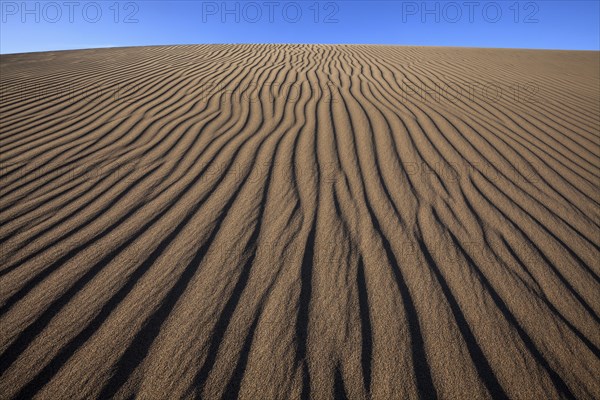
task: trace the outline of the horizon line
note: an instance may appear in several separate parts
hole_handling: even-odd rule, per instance
[[[67,49],[45,50],[39,50],[23,52],[3,52],[0,48],[0,56],[7,55],[17,55],[37,53],[46,53],[89,50],[112,49],[139,48],[142,47],[162,47],[185,46],[223,45],[278,45],[287,46],[291,45],[312,46],[378,46],[428,48],[447,48],[470,49],[522,50],[531,51],[561,51],[584,52],[600,52],[600,49],[576,49],[554,48],[538,48],[516,47],[489,47],[467,46],[447,46],[425,45],[401,44],[367,43],[273,43],[266,42],[248,43],[241,42],[239,43],[223,43],[215,42],[213,43],[199,43],[177,44],[136,45],[122,46],[111,46],[87,47]]]

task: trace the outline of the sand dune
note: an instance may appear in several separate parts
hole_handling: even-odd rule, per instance
[[[0,207],[0,398],[88,399],[92,398],[395,399],[420,398],[432,399],[511,398],[517,399],[600,398],[600,58],[598,52],[541,51],[371,46],[262,45],[209,45],[107,49],[8,55],[1,56]]]

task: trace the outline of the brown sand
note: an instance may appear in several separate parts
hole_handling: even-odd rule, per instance
[[[512,398],[517,399],[600,398],[600,155],[600,58],[598,52],[541,51],[370,46],[216,45],[106,49],[2,56],[0,249],[0,397],[62,399],[119,398],[161,399],[192,398],[296,399]]]

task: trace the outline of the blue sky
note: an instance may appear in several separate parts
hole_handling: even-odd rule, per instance
[[[600,50],[600,1],[555,1],[551,0],[533,1],[377,1],[344,0],[332,1],[149,1],[7,1],[1,0],[0,53],[11,53],[100,47],[208,43],[365,43],[411,45]]]

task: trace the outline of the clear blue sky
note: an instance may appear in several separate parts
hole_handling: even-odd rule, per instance
[[[576,1],[468,1],[371,1],[349,0],[327,1],[148,1],[9,1],[1,0],[0,53],[10,53],[100,47],[208,43],[366,43],[412,45],[559,49],[600,50],[600,0]]]

